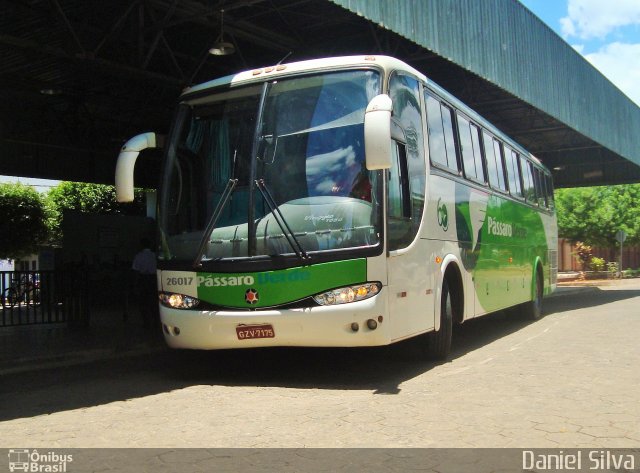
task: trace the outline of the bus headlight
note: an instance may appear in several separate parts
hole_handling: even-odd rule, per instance
[[[168,307],[178,309],[193,309],[200,303],[199,299],[184,295],[180,294],[172,293],[159,293],[159,299],[161,304]]]
[[[313,296],[313,300],[320,305],[335,305],[348,303],[367,299],[377,294],[380,290],[382,285],[378,282],[366,282],[368,283],[338,288]]]

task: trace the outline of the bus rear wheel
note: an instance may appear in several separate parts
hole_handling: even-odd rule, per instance
[[[543,284],[542,275],[540,270],[536,271],[535,283],[534,296],[533,300],[525,304],[524,309],[524,315],[526,319],[531,320],[536,320],[540,318],[542,314]]]
[[[426,354],[429,359],[438,360],[445,360],[449,355],[451,347],[453,324],[453,307],[452,294],[446,277],[443,282],[441,302],[440,321],[440,327],[438,331],[431,332],[427,336],[427,341]]]

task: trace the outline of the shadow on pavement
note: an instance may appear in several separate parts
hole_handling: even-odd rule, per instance
[[[518,308],[514,308],[507,311],[502,311],[465,322],[454,334],[454,343],[452,349],[452,357],[456,358],[498,339],[517,331],[526,326],[537,321],[527,320],[520,316]],[[595,287],[580,287],[576,292],[558,297],[552,297],[544,299],[543,306],[543,316],[549,316],[558,313],[595,307],[640,296],[640,290],[621,289],[611,290],[605,290]]]
[[[280,387],[301,389],[368,390],[376,394],[394,395],[400,392],[402,383],[432,369],[437,363],[417,360],[412,355],[412,340],[387,347],[351,349],[280,348],[247,350],[228,350],[212,352],[164,350],[154,354],[97,362],[76,366],[14,374],[4,376],[0,388],[0,421],[88,407],[164,393],[196,385]],[[467,322],[455,331],[453,347],[449,362],[491,342],[518,331],[533,322],[524,320],[514,311],[498,313]],[[586,293],[577,293],[545,300],[545,315],[595,306],[640,296],[639,290],[593,290]]]
[[[610,289],[603,289],[595,287],[580,288],[574,293],[559,297],[553,297],[549,299],[545,299],[545,315],[550,315],[556,313],[599,306],[640,296],[640,289],[617,289],[612,286]]]

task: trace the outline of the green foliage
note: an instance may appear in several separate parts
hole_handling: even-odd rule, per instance
[[[619,272],[618,267],[619,269],[619,265],[618,262],[608,262],[607,265],[607,270],[609,273],[616,274]]]
[[[40,194],[33,187],[17,183],[19,184],[0,184],[0,258],[5,259],[9,258],[13,259],[25,256],[37,251],[37,246],[46,243],[49,235],[46,223],[48,215],[46,206]]]
[[[591,246],[587,245],[582,242],[576,242],[575,247],[574,255],[578,261],[581,265],[583,271],[586,270],[587,264],[592,258],[592,250]]]
[[[606,262],[603,258],[595,257],[595,256],[591,258],[590,263],[591,270],[599,272],[604,271]]]
[[[97,184],[70,182],[64,181],[55,187],[51,188],[46,197],[46,201],[49,212],[48,226],[50,227],[53,240],[61,241],[61,225],[64,211],[75,211],[87,213],[109,214],[116,213],[131,215],[136,214],[144,214],[145,208],[144,189],[135,189],[134,202],[125,204],[116,202],[114,186]]]
[[[47,199],[60,211],[69,210],[75,210],[80,212],[95,213],[120,213],[127,214],[138,213],[144,209],[144,191],[141,189],[136,189],[135,201],[130,204],[123,204],[116,202],[114,186],[107,185],[73,182],[68,182],[64,181],[55,187],[51,188],[47,195]]]
[[[640,238],[640,184],[567,189],[560,189],[556,191],[556,207],[558,219],[559,236],[566,238],[572,241],[582,241],[588,244],[609,247],[618,246],[615,236],[618,230],[624,230],[627,234],[625,245],[640,244]]]

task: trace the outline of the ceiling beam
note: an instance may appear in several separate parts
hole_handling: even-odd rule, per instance
[[[184,80],[164,74],[146,70],[105,59],[95,57],[89,53],[82,55],[73,55],[60,48],[48,45],[44,45],[29,39],[20,38],[9,35],[0,34],[0,44],[25,49],[68,61],[76,63],[90,63],[114,71],[128,73],[141,79],[147,79],[157,81],[171,87],[180,88],[186,85]]]

